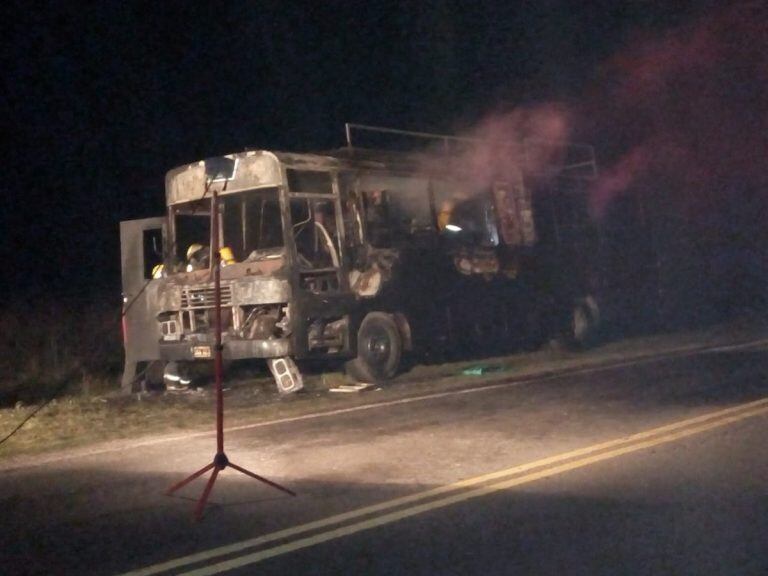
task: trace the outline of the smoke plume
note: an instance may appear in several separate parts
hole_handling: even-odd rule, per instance
[[[562,162],[563,149],[555,143],[566,139],[593,143],[601,170],[589,189],[589,210],[603,231],[600,259],[602,291],[617,302],[615,315],[630,328],[644,322],[699,322],[725,318],[733,311],[768,306],[768,55],[768,6],[760,2],[739,2],[705,12],[689,22],[663,32],[635,34],[599,70],[577,103],[568,106],[553,103],[490,114],[464,135],[477,140],[455,159],[437,153],[432,158],[433,166],[453,162],[473,180],[487,184],[499,179],[514,178],[520,168],[536,171]],[[517,145],[526,139],[546,142],[532,156]]]
[[[596,139],[608,163],[594,188],[593,211],[602,217],[612,201],[636,186],[664,180],[670,194],[685,194],[689,210],[699,211],[715,207],[750,189],[764,189],[768,180],[764,166],[768,150],[768,11],[763,3],[751,2],[731,5],[700,17],[696,21],[653,37],[636,38],[603,66],[598,83],[591,88],[580,118],[593,128],[591,136]]]
[[[487,115],[470,129],[461,134],[462,142],[452,142],[448,148],[437,146],[427,155],[424,168],[427,173],[440,173],[447,165],[454,172],[481,186],[489,186],[495,181],[519,179],[520,169],[535,172],[560,161],[559,157],[563,152],[562,143],[568,138],[571,124],[570,114],[565,106],[552,103],[538,105],[516,108],[510,111],[496,112]]]

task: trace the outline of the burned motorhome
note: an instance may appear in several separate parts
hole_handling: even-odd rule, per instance
[[[294,360],[318,358],[345,360],[350,375],[365,382],[387,380],[397,372],[403,353],[442,355],[448,353],[475,354],[532,344],[553,336],[584,340],[597,321],[597,306],[590,292],[591,264],[595,238],[587,213],[586,188],[596,169],[591,146],[534,142],[515,143],[515,157],[481,178],[461,160],[474,140],[386,130],[430,145],[419,151],[381,150],[352,145],[351,130],[370,128],[348,126],[348,146],[328,153],[304,154],[252,150],[197,162],[171,170],[166,177],[167,216],[121,223],[126,367],[122,385],[130,390],[139,364],[152,362],[157,366],[212,358],[214,342],[214,262],[220,262],[223,353],[225,359],[265,358],[283,392],[301,388],[301,377]],[[546,163],[535,148],[547,147]],[[222,246],[216,259],[209,247]]]

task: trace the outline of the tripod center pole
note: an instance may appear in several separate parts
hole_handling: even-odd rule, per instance
[[[219,211],[219,205],[218,192],[214,188],[212,195],[211,244],[214,286],[215,332],[214,367],[215,376],[217,443],[217,454],[224,454],[223,414],[223,362],[221,296],[221,269]]]

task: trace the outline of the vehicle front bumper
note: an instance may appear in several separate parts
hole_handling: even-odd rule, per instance
[[[292,352],[289,338],[258,340],[228,340],[223,343],[223,359],[232,360],[254,358],[273,358],[289,356]],[[215,344],[211,342],[160,342],[160,356],[162,360],[170,361],[189,360],[205,360],[213,357]],[[210,352],[210,357],[202,354],[207,348]]]

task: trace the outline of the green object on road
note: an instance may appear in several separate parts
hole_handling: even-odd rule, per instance
[[[462,372],[463,375],[470,375],[477,376],[492,372],[502,371],[502,367],[499,365],[477,365],[466,368]]]

